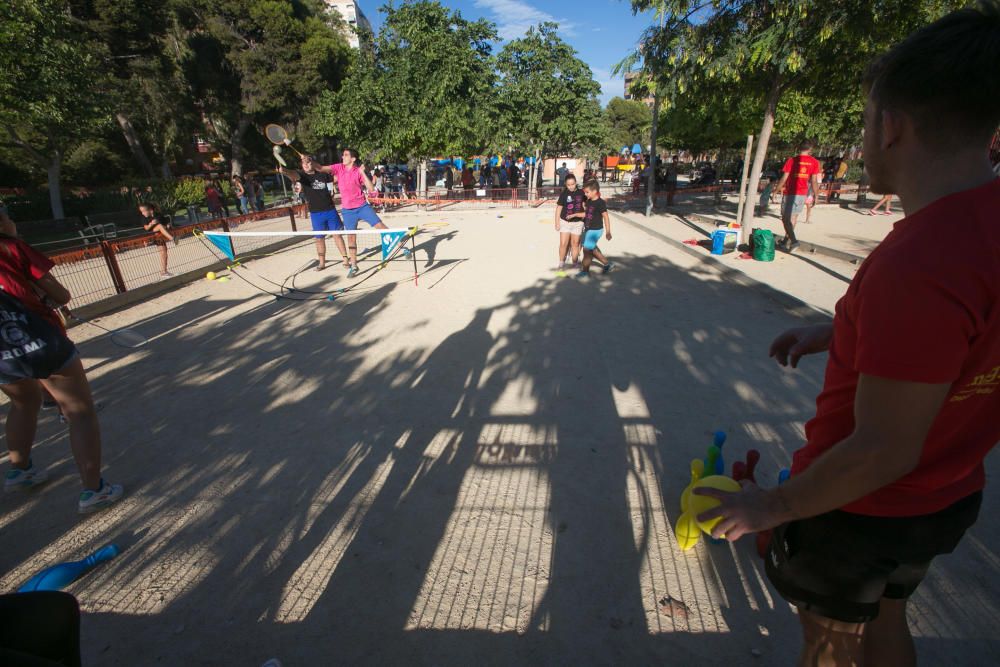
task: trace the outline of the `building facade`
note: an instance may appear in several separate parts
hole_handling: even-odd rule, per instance
[[[346,32],[345,37],[352,48],[358,49],[360,45],[358,30],[363,29],[371,32],[371,25],[362,10],[359,4],[354,0],[326,0],[327,6],[338,13],[346,24]]]

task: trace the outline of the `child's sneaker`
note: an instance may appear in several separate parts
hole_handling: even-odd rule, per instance
[[[347,273],[347,277],[350,278],[356,276],[359,272],[358,266],[356,265],[352,265],[349,269]]]
[[[578,279],[586,279],[590,277],[590,275],[588,271],[580,270],[574,277]]]
[[[78,504],[78,513],[83,514],[95,512],[109,506],[120,499],[124,493],[123,485],[113,484],[109,484],[102,479],[100,488],[96,491],[90,490],[86,490],[81,493]]]
[[[602,273],[605,274],[609,273],[615,266],[615,264],[611,262],[607,263],[602,269]]]
[[[24,469],[12,468],[7,471],[4,482],[4,492],[12,492],[27,489],[44,483],[48,478],[48,473],[44,470],[36,468],[29,460],[29,469]]]

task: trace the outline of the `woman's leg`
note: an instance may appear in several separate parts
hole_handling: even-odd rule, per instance
[[[559,236],[558,253],[557,266],[560,267],[564,266],[566,256],[570,246],[571,236],[568,232],[560,232]]]
[[[79,471],[84,488],[95,490],[101,486],[101,442],[99,424],[89,385],[81,360],[77,358],[60,371],[41,382],[57,401],[69,425],[70,442],[73,455]]]
[[[581,235],[577,234],[572,234],[570,239],[571,243],[571,259],[573,264],[576,265],[580,260],[582,246]]]
[[[11,402],[5,426],[6,438],[10,461],[13,468],[24,470],[30,467],[30,453],[37,427],[37,419],[42,400],[41,386],[37,380],[27,379],[10,384],[0,385],[0,390],[7,395]]]
[[[168,274],[168,251],[166,245],[159,245],[159,250],[161,265],[161,274]]]

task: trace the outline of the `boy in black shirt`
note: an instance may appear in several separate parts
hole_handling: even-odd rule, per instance
[[[588,278],[591,261],[595,258],[604,265],[602,271],[607,274],[614,266],[598,248],[597,245],[603,232],[606,239],[610,241],[612,237],[606,202],[601,198],[599,185],[594,179],[584,184],[584,192],[586,196],[584,222],[583,250],[584,254],[582,269],[575,277],[580,278]]]
[[[330,174],[316,171],[313,159],[309,156],[303,156],[301,160],[302,172],[280,168],[279,171],[300,184],[302,193],[308,205],[313,231],[334,231],[343,230],[344,226],[334,205],[330,184],[334,181]],[[317,272],[326,268],[326,248],[324,235],[317,235],[315,239],[318,261]],[[350,267],[345,244],[341,235],[335,235],[334,241],[341,253],[345,266]]]
[[[559,234],[558,259],[556,270],[561,272],[564,268],[567,251],[570,251],[574,267],[579,262],[583,230],[584,204],[586,198],[582,190],[578,189],[576,179],[573,174],[567,174],[565,178],[565,187],[558,199],[555,214],[555,229]]]

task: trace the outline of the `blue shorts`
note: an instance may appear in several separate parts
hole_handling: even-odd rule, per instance
[[[597,248],[598,243],[602,236],[603,232],[603,228],[599,228],[597,229],[589,229],[584,232],[582,245],[584,249],[591,251]]]
[[[359,221],[364,221],[373,227],[382,221],[380,219],[372,207],[366,203],[359,207],[350,209],[342,209],[342,214],[345,228],[351,230],[357,230]]]
[[[310,219],[313,231],[336,231],[343,230],[345,227],[336,209],[325,210],[327,211],[310,212]],[[323,238],[323,235],[318,235],[314,238]]]

